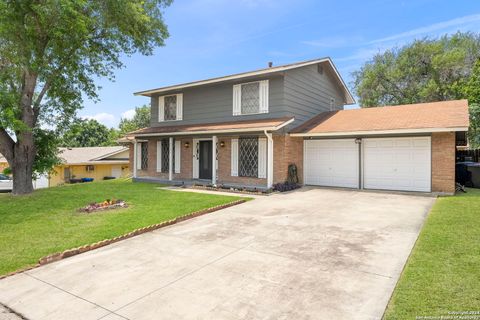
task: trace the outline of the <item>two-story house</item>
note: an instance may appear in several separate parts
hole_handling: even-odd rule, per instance
[[[453,192],[455,147],[457,141],[468,128],[468,114],[465,101],[351,110],[343,110],[344,105],[356,103],[330,58],[323,58],[205,80],[159,88],[135,93],[151,98],[151,126],[131,133],[127,136],[132,143],[131,156],[134,180],[180,184],[200,183],[262,189],[270,189],[273,184],[286,181],[289,164],[297,165],[300,183],[327,186],[395,190]],[[438,112],[439,117],[429,115]]]

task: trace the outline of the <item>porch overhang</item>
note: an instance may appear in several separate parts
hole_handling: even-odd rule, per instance
[[[249,133],[258,132],[271,132],[279,130],[290,124],[295,120],[292,116],[287,118],[267,119],[231,122],[199,124],[192,125],[170,126],[151,127],[132,132],[127,135],[130,139],[135,138],[165,136],[181,136],[204,135],[231,134]]]

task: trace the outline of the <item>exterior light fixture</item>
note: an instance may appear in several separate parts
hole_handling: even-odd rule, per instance
[[[185,148],[189,148],[190,144],[188,141],[184,143]]]
[[[221,148],[225,147],[225,143],[226,142],[222,141],[221,140],[220,145]]]

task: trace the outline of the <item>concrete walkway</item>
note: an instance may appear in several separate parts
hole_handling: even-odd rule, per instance
[[[0,302],[19,312],[29,319],[102,319],[106,320],[127,319],[380,319],[398,278],[434,198],[380,193],[305,188],[291,193],[260,197],[247,203],[197,218],[32,270],[0,281]]]

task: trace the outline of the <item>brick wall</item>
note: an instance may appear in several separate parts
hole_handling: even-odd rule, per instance
[[[297,172],[300,183],[303,183],[303,138],[297,137],[292,137],[284,135],[273,136],[274,142],[274,172],[273,179],[274,183],[279,183],[287,181],[288,171],[288,166],[294,163],[297,167]]]
[[[274,183],[284,182],[287,178],[289,164],[293,163],[297,165],[300,182],[303,182],[303,139],[280,135],[274,135],[274,160],[273,179]],[[236,136],[218,136],[219,147],[218,148],[218,160],[217,183],[222,184],[236,184],[250,186],[266,186],[268,180],[264,178],[240,177],[231,177],[231,138],[239,138]],[[172,175],[174,180],[180,180],[184,179],[189,180],[193,178],[193,142],[193,138],[181,138],[181,168],[180,173]],[[156,167],[156,145],[158,138],[148,138],[148,170],[137,170],[137,177],[153,177],[168,180],[168,173],[158,173]],[[130,148],[130,160],[131,166],[133,169],[133,143]],[[189,148],[185,147],[185,142],[189,142]],[[220,142],[224,142],[224,147],[220,147]]]
[[[451,132],[446,133],[433,133],[431,138],[432,148],[432,192],[440,192],[453,193],[455,189],[455,133]]]
[[[246,185],[251,186],[267,186],[267,179],[254,178],[248,177],[231,177],[231,139],[236,137],[227,137],[219,136],[218,139],[219,144],[223,141],[226,145],[223,147],[219,147],[218,152],[218,184],[226,184],[230,183]]]

